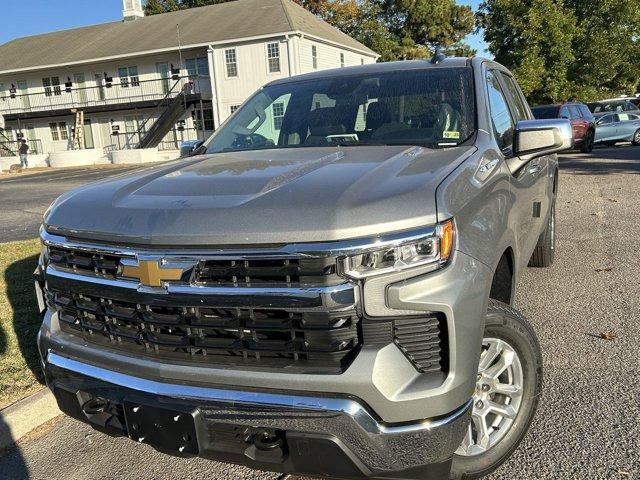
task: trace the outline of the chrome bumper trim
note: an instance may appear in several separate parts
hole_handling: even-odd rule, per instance
[[[212,248],[155,248],[147,246],[138,247],[114,244],[95,244],[79,240],[73,240],[66,237],[48,232],[43,227],[40,234],[42,242],[48,246],[80,250],[86,252],[108,254],[132,258],[143,255],[158,256],[174,261],[195,259],[199,260],[214,259],[238,259],[249,260],[257,256],[262,259],[272,258],[307,257],[319,258],[332,257],[338,257],[371,251],[386,247],[398,246],[416,241],[436,234],[434,225],[423,229],[384,234],[374,237],[359,238],[334,241],[284,244],[271,247],[263,246]]]
[[[167,283],[166,288],[159,289],[140,287],[138,283],[132,281],[107,279],[98,275],[72,273],[49,265],[46,269],[47,288],[100,297],[111,296],[119,300],[145,304],[145,294],[155,304],[162,303],[185,306],[203,306],[270,308],[338,310],[354,309],[357,302],[357,289],[350,283],[324,287],[267,287],[263,288],[251,287],[206,287],[190,284],[175,284]]]
[[[144,393],[186,400],[222,403],[232,405],[235,409],[244,406],[255,406],[293,411],[320,412],[348,416],[367,433],[378,436],[395,436],[401,434],[410,434],[433,431],[455,423],[468,413],[471,406],[471,400],[448,415],[443,417],[396,425],[379,422],[366,407],[354,399],[344,398],[319,397],[262,392],[255,392],[166,383],[136,377],[80,362],[49,351],[45,362],[47,369],[51,366],[120,387]]]

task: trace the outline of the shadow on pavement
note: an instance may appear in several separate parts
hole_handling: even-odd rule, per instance
[[[628,145],[608,148],[595,148],[591,154],[585,154],[575,153],[563,154],[560,163],[561,169],[568,169],[577,174],[592,175],[605,175],[617,173],[640,174],[640,147]]]
[[[38,263],[38,255],[34,255],[11,264],[5,271],[5,280],[7,287],[7,296],[13,312],[13,326],[22,356],[35,377],[40,383],[44,383],[44,377],[40,365],[39,357],[36,340],[38,331],[42,322],[42,318],[38,311],[37,299],[33,287],[33,279],[32,275]]]
[[[0,450],[0,477],[18,480],[26,479],[30,478],[29,471],[21,454],[19,448],[12,447],[4,450]],[[15,265],[11,265],[7,271],[6,277],[9,302],[13,305],[11,298],[11,290],[18,288],[18,285],[13,283],[14,277],[8,273]],[[0,325],[0,358],[7,353],[7,333]],[[0,435],[10,435],[9,427],[0,416]],[[22,288],[23,292],[26,286],[31,283],[22,283]],[[16,315],[14,312],[14,325]],[[22,338],[19,334],[18,339]],[[26,269],[26,266],[21,267]]]
[[[0,477],[13,480],[28,480],[31,478],[29,470],[20,451],[16,446],[0,452]]]

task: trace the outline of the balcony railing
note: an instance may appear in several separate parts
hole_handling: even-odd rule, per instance
[[[129,77],[125,83],[116,77],[110,86],[102,81],[103,85],[88,87],[74,87],[67,89],[62,85],[43,88],[41,92],[22,94],[13,93],[6,91],[0,92],[0,114],[6,115],[34,112],[74,109],[163,100],[169,94],[178,95],[188,84],[192,94],[207,93],[210,89],[209,77],[195,76],[174,77],[150,80],[139,80],[134,77]]]
[[[2,138],[0,141],[0,157],[9,157],[18,156],[18,150],[20,146],[21,142],[19,141],[6,141]],[[40,139],[28,139],[27,143],[29,147],[28,155],[33,155],[43,153],[42,143]]]
[[[189,140],[197,140],[202,139],[202,132],[194,128],[186,128],[182,130],[175,128],[169,132],[157,146],[159,151],[175,150],[179,150],[182,142]],[[104,146],[103,149],[105,154],[109,153],[115,150],[123,150],[132,148],[139,143],[145,132],[132,132],[125,135],[111,136],[111,144]]]

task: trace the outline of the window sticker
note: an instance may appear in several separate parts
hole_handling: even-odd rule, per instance
[[[458,131],[444,131],[443,134],[443,138],[448,139],[459,139],[460,137],[460,132]]]

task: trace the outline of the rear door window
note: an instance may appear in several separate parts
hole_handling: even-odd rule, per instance
[[[529,111],[526,104],[523,96],[513,77],[503,72],[500,72],[506,88],[504,92],[506,97],[511,103],[517,121],[526,120],[530,119]]]
[[[560,118],[570,119],[571,118],[570,114],[569,109],[567,106],[563,106],[560,110]]]
[[[573,120],[577,120],[582,118],[582,115],[578,107],[574,105],[570,105],[572,106],[569,106],[570,118]]]

